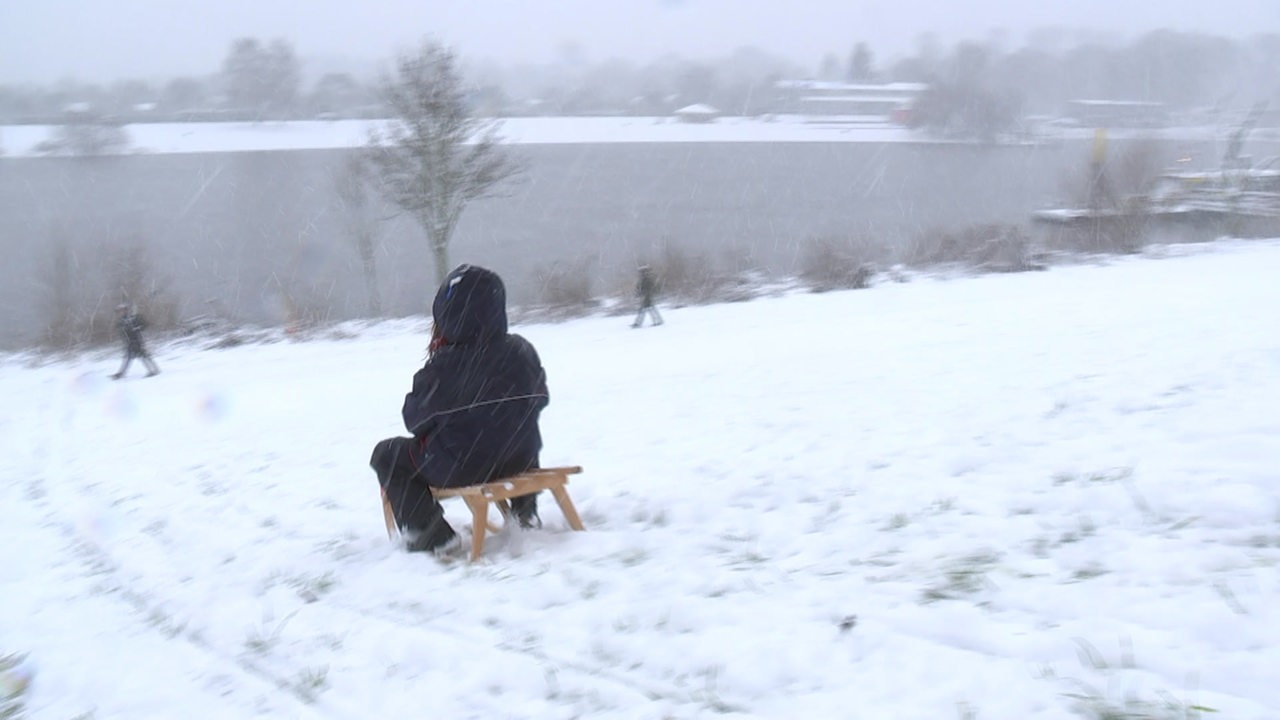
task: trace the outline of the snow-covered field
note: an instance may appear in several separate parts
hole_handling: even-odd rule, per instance
[[[764,118],[725,117],[711,123],[683,123],[672,117],[539,117],[502,119],[500,133],[508,144],[624,143],[749,142],[839,142],[942,142],[905,128],[888,124],[854,124],[825,121],[823,117],[771,116]],[[123,154],[148,154],[351,148],[367,144],[370,130],[385,124],[380,120],[335,120],[331,121],[149,123],[125,125],[126,144],[114,151]],[[56,138],[59,127],[47,125],[0,125],[0,155],[11,157],[40,157],[40,143]],[[1179,127],[1156,130],[1110,129],[1111,138],[1137,137],[1188,140],[1221,140],[1226,131],[1219,127]],[[1043,128],[1038,140],[1091,139],[1094,131],[1090,128]],[[1280,139],[1272,129],[1261,129],[1257,138]]]
[[[898,126],[853,126],[806,122],[801,118],[783,118],[780,122],[730,117],[714,123],[686,123],[663,117],[537,117],[504,119],[500,127],[504,142],[511,144],[699,142],[891,142],[921,139],[910,131]],[[325,149],[357,147],[368,143],[370,131],[386,124],[381,120],[337,120],[331,121],[158,123],[125,125],[128,141],[120,153],[189,153],[239,151]],[[9,156],[39,156],[38,144],[55,137],[59,126],[37,125],[0,126],[0,148]]]
[[[398,408],[427,341],[423,322],[384,323],[353,336],[209,350],[182,344],[157,347],[161,376],[112,382],[114,354],[38,366],[15,356],[0,361],[0,654],[24,652],[31,718],[192,718],[1006,718],[1137,717],[1280,717],[1280,240],[1202,246],[1033,274],[888,284],[866,291],[784,296],[722,306],[668,309],[666,326],[632,331],[625,316],[516,327],[541,350],[553,398],[543,418],[545,464],[583,464],[570,488],[589,531],[570,533],[553,502],[543,500],[544,529],[492,537],[482,564],[445,564],[389,545],[367,456],[375,440],[400,432]],[[466,509],[450,502],[447,515],[463,529]]]

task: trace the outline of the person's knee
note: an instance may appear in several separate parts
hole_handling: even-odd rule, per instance
[[[395,461],[395,454],[396,448],[395,439],[385,439],[376,444],[371,454],[370,465],[375,472],[380,482],[385,485]]]

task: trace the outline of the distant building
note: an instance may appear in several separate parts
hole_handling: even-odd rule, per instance
[[[929,86],[924,83],[904,83],[866,84],[805,80],[783,80],[774,84],[779,97],[777,111],[781,113],[807,116],[827,122],[866,123],[870,124],[883,123],[905,124],[916,100]]]
[[[1168,125],[1169,115],[1167,108],[1163,103],[1141,101],[1078,99],[1067,102],[1065,117],[1082,127],[1106,128],[1111,127],[1163,127]]]
[[[675,110],[674,113],[681,122],[694,123],[707,123],[712,122],[721,115],[720,111],[716,108],[705,104],[693,104]]]

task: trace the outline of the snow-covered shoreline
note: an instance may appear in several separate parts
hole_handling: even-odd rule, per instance
[[[542,117],[501,119],[500,124],[503,141],[516,145],[619,143],[750,142],[811,142],[934,143],[938,140],[899,126],[888,124],[851,124],[797,116],[771,116],[759,118],[726,117],[712,123],[683,123],[673,117]],[[123,126],[127,143],[111,152],[115,154],[155,154],[351,148],[368,143],[369,131],[385,121],[351,119],[278,122],[210,122],[134,124]],[[59,126],[43,125],[0,125],[0,157],[38,157],[40,144],[50,139]],[[1189,127],[1152,130],[1110,129],[1109,136],[1118,139],[1133,137],[1215,141],[1224,137],[1221,127]],[[1022,142],[1049,142],[1090,139],[1094,131],[1087,128],[1054,128]]]

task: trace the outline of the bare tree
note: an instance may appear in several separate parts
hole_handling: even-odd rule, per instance
[[[864,83],[871,82],[875,76],[873,55],[869,45],[865,42],[859,41],[855,46],[850,56],[846,73],[846,78],[849,82],[858,83]]]
[[[92,157],[116,153],[125,149],[129,143],[129,135],[120,122],[93,112],[80,112],[68,115],[66,124],[59,126],[51,133],[52,137],[38,144],[36,150],[41,153],[55,155],[67,155],[75,157]]]
[[[499,122],[474,116],[468,104],[454,51],[432,40],[424,40],[418,52],[397,57],[395,75],[382,81],[382,93],[393,118],[379,131],[372,132],[368,145],[369,157],[387,200],[414,217],[425,232],[434,257],[438,281],[442,283],[450,269],[448,253],[450,241],[462,211],[473,200],[492,194],[498,184],[518,173],[521,167],[500,150]]]
[[[990,142],[1014,127],[1019,115],[1018,98],[1007,89],[997,89],[992,86],[990,66],[993,50],[987,46],[965,42],[956,46],[944,73],[932,79],[928,87],[918,99],[911,115],[911,124],[938,136],[976,139]]]
[[[228,101],[234,109],[252,112],[256,120],[283,118],[294,109],[300,80],[299,63],[291,44],[283,39],[274,39],[264,46],[256,38],[246,37],[235,40],[223,63],[222,74]]]
[[[382,311],[376,273],[375,253],[376,227],[370,214],[367,188],[369,167],[361,153],[355,153],[346,160],[334,179],[334,188],[343,212],[343,221],[350,238],[354,241],[360,257],[368,295],[370,313],[377,317]]]
[[[167,276],[158,271],[151,255],[152,249],[139,237],[107,242],[73,245],[65,229],[55,226],[48,240],[49,261],[37,278],[43,297],[46,323],[43,338],[47,347],[68,348],[84,344],[101,344],[115,338],[114,308],[121,302],[136,305],[152,328],[169,329],[176,326],[179,304]]]
[[[179,111],[186,111],[209,106],[211,91],[210,84],[207,80],[190,77],[177,77],[167,82],[160,92],[158,101],[161,111],[171,116]]]
[[[66,348],[76,343],[78,319],[77,310],[81,301],[77,288],[78,263],[67,238],[62,232],[56,231],[47,246],[51,255],[49,263],[41,278],[46,309],[46,322],[44,330],[44,341],[48,346]]]
[[[346,73],[327,73],[318,80],[307,100],[311,113],[330,113],[341,115],[353,113],[359,105],[367,104],[365,88],[352,76]]]

